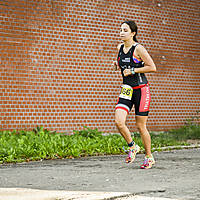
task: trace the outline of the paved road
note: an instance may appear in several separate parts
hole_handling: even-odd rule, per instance
[[[0,165],[0,188],[6,188],[27,188],[47,190],[72,191],[91,191],[99,193],[110,192],[123,192],[119,195],[130,194],[147,197],[179,199],[182,200],[200,200],[200,148],[188,149],[159,152],[155,152],[154,156],[156,160],[156,166],[149,170],[143,170],[139,168],[144,156],[143,154],[138,154],[134,163],[129,165],[124,163],[125,155],[115,156],[91,157],[88,158],[59,160],[14,164]],[[0,189],[0,200],[3,193],[3,189]]]

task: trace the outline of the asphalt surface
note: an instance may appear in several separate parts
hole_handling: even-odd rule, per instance
[[[20,192],[22,188],[37,189],[41,190],[65,192],[66,196],[59,199],[78,199],[78,197],[72,196],[73,192],[77,194],[81,192],[85,194],[105,194],[113,193],[113,196],[109,195],[104,198],[97,197],[92,199],[135,199],[139,195],[141,200],[146,199],[153,199],[168,198],[182,200],[200,200],[200,148],[195,148],[193,149],[188,149],[159,152],[154,152],[154,156],[157,164],[151,169],[145,170],[140,169],[140,164],[143,160],[144,156],[143,154],[138,154],[134,163],[128,165],[124,162],[126,155],[113,156],[91,157],[76,159],[52,160],[15,164],[8,164],[0,165],[0,200],[4,200],[7,193],[7,198],[9,195],[9,189],[17,187]],[[69,197],[67,197],[67,193],[68,191]],[[14,200],[18,198],[13,198]]]

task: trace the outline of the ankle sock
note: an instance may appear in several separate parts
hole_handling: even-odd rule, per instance
[[[130,147],[134,146],[135,142],[134,144],[134,141],[133,141],[127,145]]]

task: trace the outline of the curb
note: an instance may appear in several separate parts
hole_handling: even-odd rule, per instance
[[[178,200],[176,199],[164,198],[156,197],[152,197],[142,196],[125,192],[99,192],[79,191],[70,191],[50,190],[29,189],[27,188],[0,188],[0,200],[37,200],[88,200],[138,200]]]
[[[182,146],[169,146],[157,148],[152,148],[153,151],[162,150],[162,151],[169,150],[177,150],[181,149],[179,150],[184,149],[189,149],[200,148],[200,144],[194,144],[196,145]]]

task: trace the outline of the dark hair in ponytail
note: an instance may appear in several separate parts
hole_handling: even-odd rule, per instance
[[[138,29],[136,24],[135,21],[130,21],[132,20],[129,21],[125,21],[121,24],[127,23],[125,24],[129,25],[130,28],[132,32],[135,32],[135,36],[134,34],[133,39],[135,42],[139,42],[138,41],[136,38],[137,33],[137,29]]]

